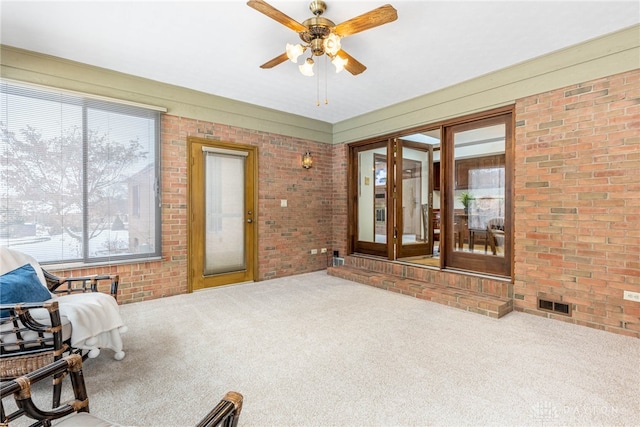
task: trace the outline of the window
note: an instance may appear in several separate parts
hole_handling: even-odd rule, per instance
[[[451,242],[447,247],[446,265],[450,267],[507,276],[511,275],[511,225],[510,216],[511,184],[512,176],[508,167],[511,150],[511,114],[498,116],[445,127],[446,143],[445,147],[448,170],[446,191],[448,195],[447,214],[446,219],[447,241]]]
[[[159,161],[159,137],[160,111],[52,90],[4,82],[0,83],[0,160],[2,164],[0,175],[0,245],[13,247],[35,257],[40,263],[95,262],[110,260],[155,256],[160,254]]]
[[[139,218],[140,216],[140,186],[136,184],[131,186],[132,194],[132,205],[131,214],[135,217]]]

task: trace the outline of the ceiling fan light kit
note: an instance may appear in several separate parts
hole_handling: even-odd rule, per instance
[[[338,72],[345,69],[355,76],[366,70],[365,66],[356,60],[343,50],[341,46],[341,39],[359,32],[397,20],[397,11],[389,4],[382,6],[337,25],[333,21],[321,16],[327,9],[325,1],[315,0],[310,3],[309,8],[314,16],[300,23],[285,14],[262,0],[248,0],[247,5],[297,32],[303,43],[295,45],[287,44],[285,52],[262,65],[261,68],[271,68],[287,60],[297,63],[298,57],[302,55],[305,51],[310,50],[311,54],[299,68],[302,74],[306,76],[313,76],[313,56],[327,55]]]
[[[301,65],[299,67],[300,72],[304,75],[307,76],[312,76],[314,75],[313,68],[314,62],[312,58],[307,58],[305,62]]]
[[[334,65],[336,69],[336,73],[338,73],[343,70],[348,62],[348,59],[344,59],[337,55],[331,61],[333,65]]]
[[[288,43],[287,42],[286,49],[286,54],[287,56],[292,62],[297,63],[297,58],[304,53],[304,47],[300,44],[293,45]]]

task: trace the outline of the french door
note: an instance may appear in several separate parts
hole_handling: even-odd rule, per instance
[[[434,254],[434,223],[433,196],[434,184],[433,149],[431,145],[402,139],[393,139],[364,145],[351,147],[350,162],[355,166],[350,168],[351,178],[352,218],[356,218],[350,231],[352,251],[393,259],[417,256],[428,256]]]
[[[513,166],[514,160],[512,107],[508,106],[448,122],[396,138],[382,141],[365,141],[349,145],[349,252],[380,256],[392,260],[507,277],[513,277]]]
[[[402,258],[428,255],[432,255],[434,250],[433,227],[434,222],[433,199],[433,146],[410,141],[398,140],[394,143],[396,152],[395,183],[396,190],[395,205],[395,219],[397,231],[397,258]]]
[[[256,273],[257,245],[255,241],[257,236],[256,221],[257,217],[255,195],[255,184],[257,147],[217,142],[193,137],[188,139],[189,151],[189,216],[188,239],[189,291],[216,286],[255,280]]]
[[[393,170],[393,163],[388,152],[388,145],[386,141],[360,147],[352,147],[352,153],[351,158],[357,166],[351,168],[352,179],[350,179],[353,202],[351,206],[355,209],[354,216],[358,219],[349,223],[356,228],[349,231],[353,240],[352,245],[356,252],[386,257],[393,256],[393,246],[386,244],[394,239],[394,223],[388,221],[388,207],[392,198],[390,194],[392,190],[391,181],[387,179],[389,175],[388,171]]]

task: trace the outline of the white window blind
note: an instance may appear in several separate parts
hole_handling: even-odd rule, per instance
[[[9,246],[32,255],[41,263],[98,262],[109,260],[155,256],[160,254],[159,159],[160,111],[128,104],[122,104],[52,89],[0,81],[0,146],[2,167],[0,177],[0,245]]]

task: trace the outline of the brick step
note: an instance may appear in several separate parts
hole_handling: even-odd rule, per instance
[[[484,315],[494,318],[500,318],[513,310],[513,299],[478,293],[468,290],[431,283],[411,278],[404,278],[396,275],[374,271],[348,265],[328,267],[327,274],[348,280],[438,303]]]

